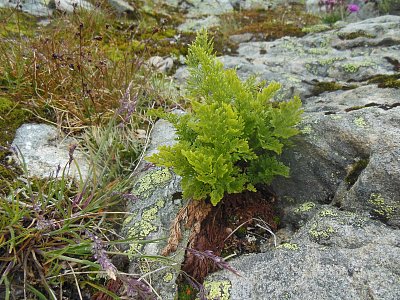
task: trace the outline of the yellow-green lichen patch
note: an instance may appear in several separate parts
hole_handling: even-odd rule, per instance
[[[232,286],[230,281],[226,280],[222,280],[220,281],[213,281],[205,282],[204,285],[205,289],[207,292],[208,299],[230,300],[230,290]]]
[[[360,31],[352,32],[340,32],[337,34],[340,39],[345,40],[350,40],[355,39],[361,37],[371,38],[375,38],[376,36],[369,33],[364,32],[366,31],[358,30]]]
[[[385,221],[386,221],[392,217],[393,217],[395,211],[395,207],[387,204],[385,199],[383,198],[381,194],[376,193],[372,193],[369,198],[368,203],[372,205],[373,208],[371,212],[374,216]]]
[[[333,115],[330,115],[330,118],[333,120],[339,120],[343,118],[343,116],[335,114],[331,114]]]
[[[173,274],[169,272],[165,274],[163,278],[164,282],[168,283],[172,281],[174,278]]]
[[[315,75],[319,75],[324,73],[325,72],[330,69],[335,62],[345,60],[345,57],[328,57],[330,58],[325,58],[315,61],[314,60],[310,61],[305,64],[306,69],[311,73]]]
[[[319,48],[311,48],[308,50],[306,51],[310,54],[315,55],[325,55],[329,53],[330,51],[330,50],[326,48],[322,48],[318,47]]]
[[[331,29],[331,26],[330,26],[326,24],[316,24],[316,25],[305,27],[302,30],[302,32],[309,33],[317,33],[327,31]]]
[[[128,231],[128,238],[131,239],[143,240],[147,238],[150,234],[158,230],[158,226],[155,225],[157,217],[159,211],[165,204],[165,200],[158,200],[154,206],[144,209],[141,215],[141,219],[133,224],[131,228]],[[129,249],[127,252],[130,257],[142,249],[142,245],[138,243],[133,241],[130,245]]]
[[[361,67],[368,67],[375,66],[375,63],[371,62],[359,62],[357,63],[351,63],[343,64],[342,67],[345,72],[350,73],[354,73],[358,72]]]
[[[155,190],[154,189],[170,180],[172,176],[170,172],[167,168],[163,168],[158,170],[147,173],[142,177],[141,177],[135,185],[134,189],[132,193],[139,197],[144,198],[150,196],[151,191]]]
[[[338,215],[337,213],[329,209],[325,209],[321,211],[320,210],[319,215],[321,217],[337,217]]]
[[[294,211],[297,213],[302,213],[307,212],[312,210],[316,205],[314,202],[306,202],[302,204]]]
[[[312,239],[316,241],[327,240],[328,240],[335,231],[332,226],[321,226],[321,227],[316,223],[314,223],[311,227],[309,231],[309,234]]]
[[[301,133],[306,134],[311,134],[313,132],[313,128],[309,125],[308,125],[304,126],[304,127],[300,129]]]
[[[360,128],[364,128],[367,127],[367,123],[366,123],[364,118],[360,116],[360,117],[355,118],[353,122],[356,126]]]
[[[366,219],[362,217],[359,216],[353,212],[349,212],[348,211],[341,213],[342,219],[341,217],[338,223],[341,225],[349,225],[358,228],[362,228],[364,227],[366,223]]]
[[[298,244],[294,243],[284,243],[280,245],[276,248],[280,249],[284,249],[288,250],[295,251],[299,250],[299,248]]]
[[[123,222],[123,226],[125,226],[131,223],[134,218],[136,217],[138,212],[135,212],[131,213],[127,216]]]

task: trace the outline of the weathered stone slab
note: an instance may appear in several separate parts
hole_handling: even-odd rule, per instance
[[[230,300],[252,299],[256,300],[267,299],[302,299],[309,300],[313,299],[330,300],[338,299],[349,300],[380,299],[387,300],[400,298],[400,236],[398,231],[388,227],[381,223],[352,213],[340,211],[329,206],[323,206],[319,208],[312,207],[313,212],[306,224],[299,229],[289,242],[284,243],[264,253],[246,255],[230,261],[231,266],[238,270],[243,277],[236,276],[228,271],[222,271],[209,276],[205,283],[208,295],[212,299],[216,298]]]
[[[89,164],[81,152],[77,148],[73,153],[74,160],[69,167],[67,165],[70,157],[69,155],[70,147],[78,145],[77,141],[71,138],[63,136],[58,129],[54,126],[43,124],[23,124],[17,131],[12,145],[19,157],[21,154],[25,162],[29,175],[44,178],[55,175],[58,168],[60,168],[59,177],[65,168],[66,175],[80,180],[84,180],[88,178],[89,174]]]

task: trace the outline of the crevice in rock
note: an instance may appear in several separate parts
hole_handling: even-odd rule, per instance
[[[380,104],[372,102],[362,106],[356,106],[345,109],[345,112],[348,112],[362,109],[366,108],[373,107],[379,108],[385,110],[389,110],[394,108],[400,106],[400,103],[388,104]]]
[[[183,197],[181,192],[177,192],[172,195],[172,200],[184,199],[183,198]]]
[[[333,193],[329,193],[326,197],[322,202],[324,204],[331,204],[334,198],[334,194]]]
[[[347,174],[345,178],[346,188],[348,190],[352,189],[351,188],[357,181],[362,172],[367,166],[369,162],[369,157],[365,157],[367,158],[356,159],[355,163],[352,164],[348,169],[348,170]]]

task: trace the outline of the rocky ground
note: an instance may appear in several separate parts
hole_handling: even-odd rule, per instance
[[[320,299],[400,299],[400,193],[398,188],[400,173],[400,16],[391,15],[375,16],[376,10],[369,14],[364,11],[363,20],[355,18],[352,23],[338,22],[333,27],[319,26],[310,27],[305,37],[285,37],[271,41],[262,41],[251,32],[229,37],[238,45],[236,54],[224,55],[220,57],[227,68],[236,68],[242,79],[254,75],[263,80],[281,82],[283,86],[277,100],[283,100],[296,95],[301,95],[305,112],[301,127],[302,134],[293,140],[293,146],[283,154],[283,160],[291,167],[291,177],[287,179],[276,179],[272,186],[279,199],[278,208],[280,212],[279,229],[275,234],[276,248],[271,239],[262,245],[262,252],[233,258],[228,261],[242,276],[223,270],[208,276],[204,283],[209,299],[315,299],[316,295]],[[167,236],[173,219],[184,204],[180,197],[179,178],[168,169],[150,168],[144,162],[133,186],[134,192],[139,200],[128,206],[134,216],[125,220],[123,232],[126,236],[144,239],[155,239]],[[196,30],[201,27],[220,24],[219,14],[239,9],[272,7],[280,2],[252,1],[181,1],[167,0],[168,4],[178,6],[184,12],[187,20],[180,25],[179,30]],[[185,232],[179,250],[171,255],[176,260],[176,268],[164,270],[155,274],[153,283],[163,299],[175,299],[177,288],[176,279],[182,262],[189,232]],[[148,154],[153,153],[159,145],[173,143],[174,131],[170,124],[160,120],[154,127]],[[166,243],[144,245],[132,244],[127,251],[133,253],[139,249],[149,254],[160,254]],[[174,78],[183,88],[186,76],[185,65],[177,69]],[[13,143],[21,148],[27,141],[18,137]],[[129,270],[134,271],[141,267],[133,260]]]

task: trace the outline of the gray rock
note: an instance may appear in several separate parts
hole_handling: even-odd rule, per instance
[[[168,73],[172,68],[174,63],[172,58],[169,57],[165,58],[158,56],[152,56],[148,61],[148,65],[152,68],[153,68],[159,72],[164,73]]]
[[[172,253],[169,257],[175,263],[171,263],[171,268],[166,268],[164,263],[155,262],[150,260],[142,261],[138,261],[135,256],[140,252],[146,255],[161,255],[162,251],[166,245],[166,241],[170,234],[170,227],[179,210],[183,206],[183,202],[181,198],[180,177],[176,175],[166,168],[159,168],[151,167],[146,162],[142,163],[138,173],[134,178],[132,193],[136,199],[128,203],[128,210],[131,215],[125,219],[123,226],[123,235],[133,240],[125,249],[131,262],[129,269],[131,273],[136,273],[143,267],[150,272],[151,271],[159,270],[145,277],[146,280],[151,282],[161,299],[173,300],[177,291],[176,279],[180,271],[180,266],[184,259],[185,247],[187,243],[188,234],[184,234],[184,238],[179,246],[177,251]],[[168,122],[161,120],[156,123],[152,131],[151,138],[151,142],[146,153],[146,157],[151,155],[156,152],[158,147],[162,145],[170,145],[174,143],[175,135],[174,128]],[[135,242],[136,238],[139,242],[144,240],[148,241],[162,239],[161,241],[140,244]]]
[[[203,18],[189,18],[185,19],[185,22],[178,26],[178,30],[182,32],[194,32],[199,30],[203,28],[209,28],[218,26],[220,23],[219,17],[213,15]]]
[[[53,10],[49,8],[45,0],[27,0],[23,1],[17,0],[0,0],[0,7],[12,8],[16,8],[19,9],[24,12],[36,16],[40,17],[44,17],[52,15],[53,11]]]
[[[55,9],[71,13],[78,8],[82,9],[93,10],[94,6],[90,2],[83,0],[22,0],[24,1],[16,0],[0,0],[0,7],[4,7],[17,8],[24,12],[31,14],[35,16],[42,17],[51,16]],[[109,0],[110,5],[119,13],[126,13],[130,15],[134,14],[135,10],[130,4],[123,0]]]
[[[77,149],[73,152],[74,161],[68,168],[67,164],[69,160],[69,150],[72,145],[78,145],[76,140],[63,136],[56,127],[44,124],[23,124],[17,131],[12,145],[16,150],[18,156],[22,155],[23,160],[26,165],[29,176],[36,176],[42,178],[46,178],[56,174],[58,167],[61,167],[59,177],[65,168],[66,174],[71,177],[84,180],[88,178],[89,174],[89,166],[87,161],[81,152]],[[79,171],[76,166],[79,165]]]
[[[230,261],[230,265],[240,272],[242,277],[237,276],[227,271],[218,272],[207,278],[205,285],[210,297],[233,300],[250,299],[315,299],[316,295],[321,300],[335,299],[352,300],[376,299],[391,300],[400,298],[400,238],[399,231],[388,227],[379,222],[347,212],[343,212],[331,207],[325,206],[315,210],[313,216],[296,233],[290,241],[264,253],[247,255]]]
[[[83,0],[52,0],[48,3],[51,5],[52,1],[53,1],[56,9],[62,11],[64,11],[70,13],[74,12],[76,9],[80,9],[93,10],[94,6],[90,3],[86,1]]]
[[[396,16],[383,16],[350,24],[343,24],[330,31],[321,33],[313,33],[301,38],[286,37],[272,42],[241,42],[237,56],[222,56],[221,60],[227,68],[236,68],[242,78],[257,74],[260,79],[281,81],[284,92],[277,97],[283,99],[300,93],[304,106],[304,119],[299,127],[302,133],[293,140],[293,146],[284,152],[282,159],[291,169],[291,178],[276,178],[271,186],[281,198],[279,206],[283,212],[281,222],[282,230],[276,234],[280,246],[275,250],[269,242],[262,247],[264,253],[247,255],[230,261],[243,277],[238,277],[226,271],[209,276],[205,284],[211,299],[315,299],[317,294],[319,299],[400,299],[400,192],[397,185],[400,174],[400,89],[381,88],[369,81],[372,76],[396,74],[393,61],[400,60],[400,18]],[[314,88],[321,82],[339,83],[345,86],[354,85],[351,90],[326,91],[318,96]],[[183,83],[188,71],[181,67],[176,75]]]
[[[178,26],[178,30],[185,32],[186,31],[195,32],[202,28],[208,28],[218,26],[220,23],[219,15],[226,13],[233,12],[234,10],[247,9],[267,9],[279,3],[286,3],[286,0],[272,0],[268,1],[262,0],[211,0],[207,1],[189,0],[183,1],[169,0],[163,1],[172,6],[177,7],[181,11],[186,13],[185,18],[186,16],[185,22]]]
[[[238,44],[251,41],[253,37],[253,34],[251,33],[246,33],[244,34],[233,35],[228,38],[233,42]]]
[[[374,86],[370,86],[349,91],[332,93],[317,97],[308,98],[304,104],[306,112],[301,127],[303,134],[295,139],[295,147],[286,151],[283,156],[283,160],[291,167],[291,180],[276,179],[273,184],[276,191],[282,198],[300,202],[313,201],[323,203],[332,203],[347,210],[369,213],[371,217],[382,220],[395,227],[400,227],[400,193],[397,187],[397,179],[400,175],[400,165],[398,157],[400,150],[400,132],[398,124],[400,125],[399,90],[389,89],[379,89]]]
[[[344,86],[352,84],[365,85],[370,78],[379,74],[385,75],[394,74],[394,67],[390,60],[400,60],[400,17],[387,15],[354,23],[348,24],[340,28],[325,32],[312,33],[302,38],[286,37],[270,42],[247,42],[239,44],[237,57],[225,55],[220,58],[227,68],[237,67],[238,75],[243,79],[255,74],[260,80],[279,81],[283,86],[277,99],[286,99],[296,94],[304,98],[314,95],[315,85],[319,82],[335,82]],[[176,76],[179,82],[185,82],[186,73],[181,68]]]
[[[259,78],[269,81],[281,81],[283,88],[279,98],[283,99],[299,93],[303,98],[313,95],[314,85],[318,82],[336,82],[344,84],[348,82],[359,82],[363,83],[371,77],[378,74],[393,74],[394,69],[392,64],[388,62],[387,57],[396,60],[400,60],[400,16],[384,16],[350,24],[342,28],[324,32],[310,34],[302,38],[287,37],[271,42],[251,42],[239,44],[238,57],[230,56],[224,56],[220,59],[229,67],[239,64],[238,75],[245,78],[256,73]]]
[[[114,8],[116,12],[121,13],[119,14],[125,13],[129,15],[131,15],[135,14],[136,11],[134,7],[127,2],[123,0],[108,0],[108,3]]]

